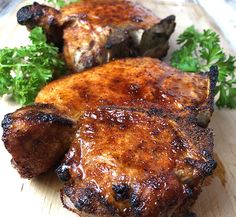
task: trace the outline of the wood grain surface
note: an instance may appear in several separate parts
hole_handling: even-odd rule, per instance
[[[218,167],[214,176],[206,181],[203,191],[193,209],[197,214],[198,217],[232,217],[236,216],[236,110],[230,110],[224,109],[220,110],[216,109],[212,118],[210,126],[214,129],[215,135],[215,153],[218,163]],[[53,170],[37,178],[30,180],[21,179],[17,173],[12,167],[10,161],[11,158],[1,142],[0,147],[0,172],[1,182],[0,189],[1,195],[0,212],[0,216],[9,217],[21,216],[28,217],[75,217],[76,215],[64,209],[60,201],[60,196],[59,192],[62,185],[57,179]],[[220,31],[205,13],[202,9],[189,1],[179,0],[181,1],[136,0],[152,10],[160,17],[164,17],[171,14],[176,15],[177,21],[177,26],[174,34],[171,39],[171,48],[168,56],[164,61],[168,61],[170,53],[176,48],[176,37],[187,27],[194,24],[198,29],[211,28],[216,31],[221,35],[222,43],[227,52],[236,55],[230,47],[230,43],[224,40]],[[0,47],[9,46],[17,46],[28,43],[27,36],[28,34],[25,28],[17,25],[15,15],[18,8],[26,4],[26,1],[22,1],[13,12],[0,19]],[[0,101],[0,119],[2,120],[4,114],[13,111],[20,106],[11,101],[6,95]]]

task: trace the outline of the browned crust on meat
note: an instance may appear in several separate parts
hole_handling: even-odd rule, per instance
[[[169,37],[173,33],[175,26],[175,16],[172,15],[162,20],[156,16],[151,11],[136,3],[126,0],[91,0],[71,4],[63,8],[59,11],[47,6],[36,3],[24,7],[19,10],[17,14],[18,23],[25,25],[30,29],[36,26],[41,26],[47,34],[48,40],[56,44],[61,50],[63,46],[63,54],[69,68],[76,71],[81,71],[84,69],[110,61],[110,60],[132,56],[147,56],[160,58],[166,55],[169,47],[168,42]],[[120,12],[125,10],[125,14]]]
[[[6,148],[12,156],[12,162],[15,167],[23,178],[31,178],[39,175],[47,171],[61,159],[70,146],[70,142],[73,136],[74,131],[73,127],[74,123],[72,120],[61,115],[57,109],[50,105],[36,104],[34,105],[24,107],[12,113],[5,115],[3,122],[2,120],[3,134],[2,139]]]
[[[19,24],[24,25],[30,30],[38,26],[43,28],[46,34],[48,41],[48,42],[52,42],[61,50],[62,50],[63,42],[63,33],[62,29],[59,24],[58,21],[57,17],[60,13],[59,11],[53,8],[43,5],[39,4],[36,2],[34,2],[33,5],[28,5],[21,8],[17,13],[17,20]]]
[[[86,1],[88,0],[83,0],[79,2],[67,5],[61,9],[62,19],[62,24],[73,19],[77,19],[77,16],[83,14],[83,18],[90,20],[91,23],[97,24],[103,26],[109,25],[118,26],[128,26],[134,22],[138,28],[150,28],[154,23],[158,23],[161,19],[156,16],[152,11],[147,9],[141,5],[132,1],[128,0],[92,0]],[[124,11],[126,13],[120,13]]]
[[[203,181],[206,177],[210,175],[216,166],[213,156],[213,131],[207,128],[208,122],[213,111],[214,88],[217,80],[217,68],[211,68],[210,72],[197,74],[180,72],[157,60],[149,58],[123,59],[117,60],[96,68],[62,78],[45,86],[36,99],[37,104],[23,108],[5,117],[2,125],[4,129],[3,140],[8,150],[11,154],[21,175],[29,178],[45,171],[50,167],[70,148],[63,163],[58,167],[57,171],[59,178],[66,182],[61,194],[64,206],[82,216],[118,216],[125,217],[141,216],[146,217],[163,216],[189,216],[188,210],[200,193]]]
[[[99,106],[106,106],[110,105],[123,106],[130,106],[136,108],[155,108],[167,112],[177,114],[181,116],[189,117],[194,122],[198,121],[202,117],[196,116],[200,113],[206,113],[205,118],[202,118],[202,124],[206,127],[209,122],[213,109],[213,97],[214,99],[213,89],[215,85],[215,79],[217,75],[217,71],[212,69],[209,73],[196,74],[192,73],[185,73],[173,68],[162,62],[156,59],[146,58],[136,58],[132,59],[117,60],[107,64],[87,70],[80,74],[78,73],[52,82],[42,89],[36,98],[36,102],[43,103],[51,103],[61,110],[68,112],[69,115],[78,117],[84,110],[93,109]]]
[[[80,215],[81,213],[98,216],[146,216],[150,217],[159,216],[179,216],[188,209],[190,204],[196,199],[201,190],[201,186],[204,178],[210,175],[215,168],[216,164],[212,157],[213,141],[213,135],[211,130],[202,128],[186,120],[171,119],[166,115],[161,115],[153,114],[147,111],[137,111],[131,108],[108,108],[104,107],[93,111],[87,112],[80,118],[79,123],[78,139],[75,139],[71,148],[66,157],[63,165],[64,171],[69,175],[62,194],[64,205]],[[68,204],[68,197],[72,203]],[[59,168],[58,172],[62,172]]]

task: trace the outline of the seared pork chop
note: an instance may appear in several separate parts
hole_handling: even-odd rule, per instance
[[[113,59],[131,56],[138,56],[161,57],[165,56],[169,47],[168,40],[175,27],[175,16],[170,16],[162,20],[154,15],[151,11],[136,3],[126,0],[83,0],[78,3],[74,3],[64,7],[59,11],[53,8],[35,3],[32,5],[26,6],[20,9],[17,14],[17,19],[20,24],[25,25],[30,29],[41,25],[47,34],[47,38],[63,50],[64,57],[69,68],[77,72],[87,68],[107,62]]]
[[[64,205],[69,209],[82,216],[99,216],[108,217],[113,216],[132,217],[136,216],[149,217],[173,217],[185,215],[189,207],[197,197],[201,189],[202,182],[206,176],[210,175],[215,166],[215,162],[212,157],[213,139],[211,130],[201,128],[188,120],[175,117],[171,118],[166,114],[155,113],[145,110],[111,107],[104,107],[94,110],[85,112],[80,118],[78,122],[77,138],[74,139],[72,146],[67,154],[64,162],[57,170],[59,177],[66,182],[61,194]]]
[[[52,82],[43,88],[37,96],[35,105],[24,107],[11,114],[6,115],[2,125],[4,129],[3,140],[8,151],[12,154],[16,167],[21,175],[28,178],[39,175],[56,163],[66,149],[70,149],[63,162],[57,170],[58,176],[66,182],[62,192],[62,200],[66,207],[82,216],[171,216],[175,217],[185,215],[189,206],[194,202],[201,190],[203,180],[211,174],[216,165],[213,157],[213,138],[212,131],[207,128],[213,109],[213,92],[217,77],[217,70],[213,67],[209,72],[200,74],[184,73],[172,68],[156,59],[146,58],[116,60],[80,73],[73,74]]]

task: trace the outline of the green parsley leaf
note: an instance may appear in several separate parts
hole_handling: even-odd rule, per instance
[[[230,55],[228,56],[224,53],[223,49],[220,45],[220,40],[218,35],[213,31],[208,29],[202,32],[198,32],[194,27],[195,26],[190,26],[181,34],[177,40],[177,44],[181,45],[180,49],[179,49],[172,53],[171,64],[172,66],[184,71],[189,72],[195,72],[208,71],[213,64],[218,66],[219,73],[217,85],[215,89],[215,95],[219,96],[215,104],[220,108],[225,107],[232,108],[236,108],[236,87],[235,68],[236,58]]]
[[[56,7],[63,7],[71,3],[78,2],[81,0],[48,0],[49,3],[53,3]]]
[[[0,96],[3,96],[4,94],[8,94],[12,95],[13,99],[23,105],[32,103],[38,92],[43,86],[55,77],[55,75],[61,75],[66,72],[64,63],[59,57],[58,48],[51,44],[47,44],[46,37],[43,32],[42,28],[38,27],[32,30],[29,37],[32,43],[30,45],[18,48],[4,48],[0,50]]]

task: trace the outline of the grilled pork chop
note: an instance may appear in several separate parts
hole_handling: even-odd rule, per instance
[[[34,105],[24,107],[11,114],[6,115],[2,125],[4,130],[3,140],[8,151],[12,154],[14,163],[22,177],[30,178],[44,172],[62,157],[66,149],[69,149],[63,162],[57,169],[58,177],[66,182],[61,192],[64,205],[81,216],[151,216],[185,216],[190,205],[194,202],[201,190],[202,183],[207,176],[211,174],[216,165],[213,156],[213,138],[212,131],[207,128],[213,109],[213,91],[217,77],[217,71],[213,68],[207,73],[198,74],[184,73],[172,68],[156,59],[146,58],[118,60],[78,73],[56,80],[44,87],[38,95]]]
[[[64,7],[59,11],[53,8],[35,3],[32,5],[21,8],[17,14],[17,19],[20,24],[25,25],[30,29],[41,25],[47,34],[47,39],[57,45],[62,50],[68,67],[75,71],[80,71],[86,68],[106,62],[118,58],[132,56],[138,56],[161,57],[165,56],[169,47],[168,40],[175,27],[175,16],[170,16],[162,20],[157,17],[150,11],[138,4],[127,0],[82,0],[78,3],[74,3]]]
[[[64,188],[61,192],[63,204],[69,209],[82,216],[116,216],[129,217],[134,216],[157,217],[185,216],[187,210],[197,197],[201,189],[202,182],[206,176],[210,175],[215,166],[215,162],[212,157],[212,132],[208,129],[204,129],[186,119],[170,118],[168,114],[162,114],[148,110],[141,110],[132,108],[112,107],[104,107],[94,110],[85,112],[80,118],[78,124],[77,138],[75,138],[63,164],[57,169],[58,175],[62,180],[66,181]]]

